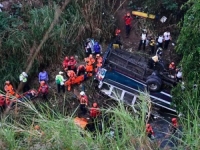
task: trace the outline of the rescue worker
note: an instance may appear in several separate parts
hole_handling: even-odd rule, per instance
[[[49,79],[48,74],[45,70],[44,68],[39,74],[38,76],[39,80],[39,83],[41,83],[41,81],[45,81],[46,85]]]
[[[149,59],[149,61],[148,65],[150,69],[154,69],[156,65],[159,61],[159,56],[157,55],[154,56],[150,58],[152,59]]]
[[[6,106],[8,106],[12,103],[15,102],[15,99],[12,98],[14,97],[18,98],[19,96],[15,91],[13,87],[10,82],[11,81],[6,81],[5,84],[4,89],[6,93],[6,102],[5,100]]]
[[[80,102],[80,109],[83,115],[85,115],[87,112],[87,108],[86,108],[88,105],[88,98],[84,91],[81,91],[80,94],[79,98]]]
[[[146,130],[147,136],[151,139],[153,139],[155,134],[154,133],[151,125],[149,124],[146,125]]]
[[[103,58],[99,55],[101,54],[97,54],[96,57],[96,65],[95,72],[96,72],[99,70],[97,69],[102,67]]]
[[[122,44],[121,42],[121,38],[120,33],[121,35],[121,30],[117,28],[115,31],[115,42],[113,44],[113,49],[117,49],[121,48]]]
[[[141,46],[143,46],[143,51],[145,51],[146,43],[147,35],[147,31],[148,30],[144,29],[143,28],[140,41],[139,45],[138,50],[141,50]]]
[[[164,38],[162,34],[163,33],[160,33],[157,39],[157,50],[159,48],[163,48],[163,44]]]
[[[90,39],[88,38],[87,37],[85,45],[85,49],[86,57],[89,57],[90,54],[92,54],[92,44]]]
[[[177,68],[179,69],[176,69],[176,78],[177,82],[181,82],[182,80],[182,72],[181,68]]]
[[[69,81],[68,90],[69,92],[71,90],[71,86],[75,80],[77,76],[76,75],[74,71],[72,70],[68,70],[67,73],[68,78],[69,76],[68,83]]]
[[[161,57],[162,55],[162,51],[163,51],[161,47],[159,47],[156,52],[156,55]]]
[[[76,67],[77,63],[76,59],[72,56],[71,56],[69,61],[68,64],[68,70],[71,70],[76,71]]]
[[[38,90],[38,94],[42,94],[41,95],[44,100],[47,100],[47,97],[49,88],[47,84],[46,85],[45,81],[41,81],[40,84],[40,86]]]
[[[55,81],[56,79],[57,89],[58,93],[60,93],[60,89],[64,90],[63,91],[63,93],[65,93],[65,89],[64,82],[65,80],[63,76],[63,72],[61,70],[58,75],[56,75]]]
[[[93,103],[92,107],[90,109],[90,117],[93,119],[97,118],[100,114],[100,110],[96,102],[94,103]]]
[[[30,90],[30,88],[27,81],[28,75],[27,76],[26,72],[22,72],[19,76],[20,83],[21,81],[23,84],[23,93],[24,93]]]
[[[92,55],[91,53],[89,56],[90,57],[85,58],[86,66],[86,71],[89,77],[91,77],[93,74],[93,66],[95,62],[95,60]]]
[[[65,72],[68,70],[68,64],[69,60],[68,56],[66,56],[62,64],[63,68]]]
[[[152,36],[150,38],[150,42],[149,43],[151,51],[150,52],[151,55],[154,54],[155,47],[156,43]]]
[[[176,67],[174,62],[171,62],[169,65],[169,74],[171,78],[174,78],[175,76],[176,71],[175,73],[176,70]]]
[[[166,32],[165,31],[163,35],[164,39],[164,49],[168,49],[168,45],[169,45],[171,38],[170,31],[169,33],[168,28]]]
[[[131,28],[131,23],[133,19],[131,16],[132,15],[128,12],[124,17],[125,24],[126,34],[126,38],[128,38],[130,34]]]
[[[0,112],[3,112],[5,109],[5,99],[4,95],[0,94]]]
[[[13,87],[10,82],[11,81],[6,81],[5,84],[4,89],[6,93],[8,93],[13,96],[15,95],[15,92]]]
[[[79,65],[77,69],[76,75],[79,76],[85,74],[86,69],[84,65]]]
[[[174,134],[178,128],[178,125],[177,118],[172,118],[171,122],[172,121],[171,131],[173,135]]]

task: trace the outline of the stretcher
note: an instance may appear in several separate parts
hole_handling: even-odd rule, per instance
[[[83,118],[76,117],[74,120],[74,122],[75,124],[83,129],[85,129],[88,123],[87,119]]]
[[[81,75],[79,76],[78,76],[74,79],[72,80],[70,79],[65,82],[65,86],[69,87],[68,88],[68,91],[72,90],[71,89],[71,85],[78,84],[82,83],[81,82],[85,80],[86,76],[85,75]]]
[[[37,97],[38,97],[38,91],[34,89],[32,89],[28,91],[20,95],[19,94],[18,100],[22,101],[31,100]]]
[[[155,19],[156,17],[156,15],[146,13],[138,11],[132,11],[132,15],[138,16],[146,18]]]

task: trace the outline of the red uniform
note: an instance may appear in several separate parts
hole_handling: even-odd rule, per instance
[[[71,70],[75,70],[76,68],[77,61],[75,60],[73,56],[71,57],[70,58],[70,59],[68,63],[69,69]]]
[[[64,60],[62,64],[64,69],[68,68],[68,63],[69,61],[68,60]]]
[[[100,112],[99,108],[98,107],[94,108],[96,107],[92,107],[90,110],[90,117],[95,118],[98,116],[99,116]]]
[[[47,94],[48,94],[48,85],[46,84],[42,85],[41,84],[38,90],[38,93]]]
[[[80,104],[85,105],[87,106],[88,104],[88,97],[85,95],[81,96],[80,95],[79,101],[80,99]]]
[[[132,19],[132,17],[130,16],[125,15],[124,17],[125,25],[131,25]]]
[[[151,138],[152,135],[154,135],[154,133],[151,125],[149,124],[147,124],[146,127],[146,132],[149,138]]]
[[[0,107],[4,106],[5,104],[5,98],[1,93],[0,95]]]

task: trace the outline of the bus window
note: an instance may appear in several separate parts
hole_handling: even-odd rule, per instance
[[[126,92],[125,93],[123,99],[125,103],[129,104],[130,105],[131,105],[134,98],[134,95],[130,94]]]
[[[122,92],[123,91],[115,87],[114,86],[111,93],[111,97],[113,97],[117,99],[118,101],[120,99]]]

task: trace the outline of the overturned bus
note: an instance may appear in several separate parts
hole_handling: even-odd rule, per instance
[[[126,51],[122,49],[114,49],[110,46],[105,53],[103,57],[104,61],[102,67],[103,68],[98,69],[95,79],[98,83],[98,87],[101,92],[106,95],[115,100],[124,102],[129,105],[134,106],[137,102],[138,97],[141,92],[145,94],[148,90],[152,104],[160,108],[162,108],[175,112],[177,111],[172,107],[172,97],[170,94],[170,88],[176,84],[175,79],[170,78],[168,71],[164,67],[163,63],[156,66],[153,70],[148,67],[148,57],[145,57],[140,54],[136,53],[131,53]]]

